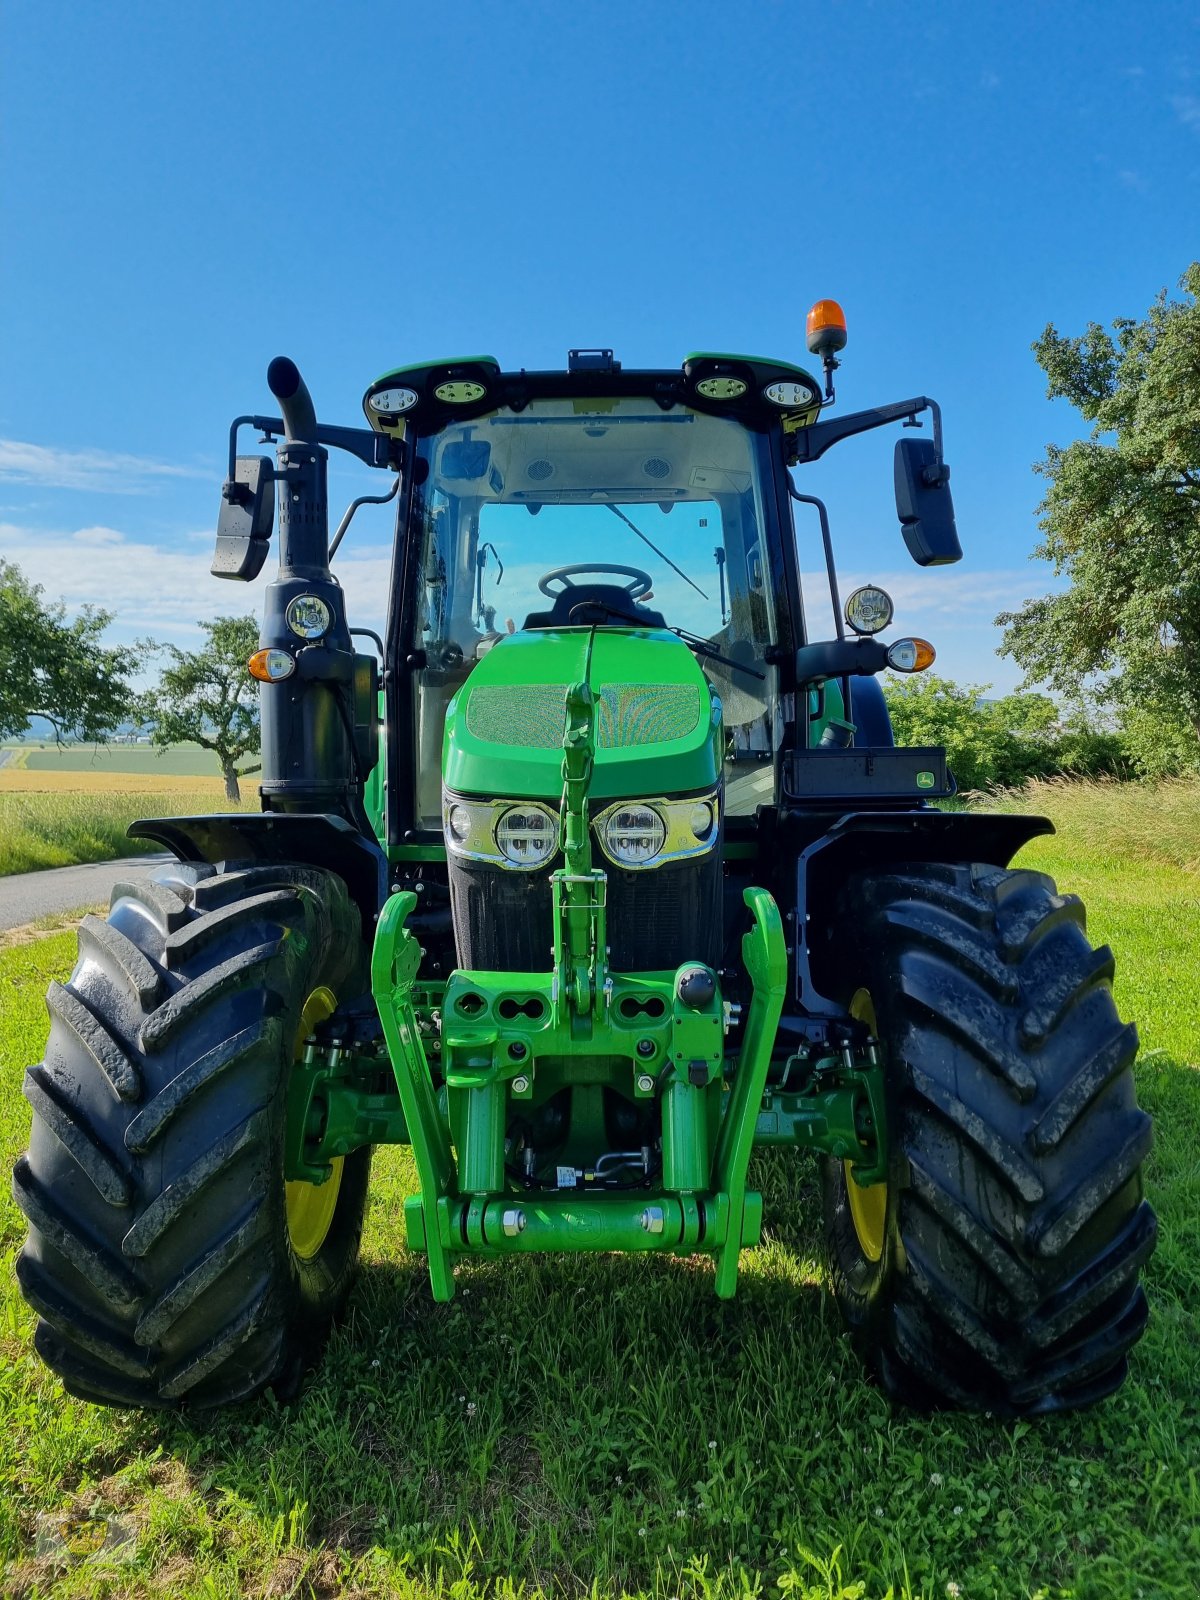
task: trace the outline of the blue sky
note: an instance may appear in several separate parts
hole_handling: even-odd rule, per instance
[[[1030,562],[1039,487],[1030,464],[1077,429],[1069,407],[1049,403],[1029,346],[1048,320],[1068,332],[1143,309],[1196,255],[1200,167],[1200,13],[1193,3],[922,4],[676,3],[294,3],[286,7],[13,1],[0,28],[0,551],[73,607],[91,599],[119,613],[114,635],[194,640],[196,618],[261,607],[261,594],[207,577],[229,418],[270,407],[264,367],[279,352],[297,359],[326,421],[359,422],[362,389],[387,367],[435,355],[489,350],[507,367],[561,365],[569,346],[611,344],[626,365],[674,364],[693,348],[742,350],[804,360],[804,312],[815,297],[838,297],[851,325],[838,391],[842,410],[927,392],[942,403],[965,561],[925,573],[909,562],[893,518],[890,432],[847,443],[802,476],[804,490],[827,495],[844,578],[884,581],[898,598],[897,628],[926,633],[950,675],[1008,688],[1019,675],[995,654],[994,612],[1046,588],[1046,572]],[[385,588],[386,511],[356,521],[341,566],[357,623],[378,623]],[[382,482],[350,464],[333,476],[334,507]]]

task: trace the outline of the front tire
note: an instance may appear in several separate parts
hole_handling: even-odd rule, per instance
[[[1111,992],[1112,954],[1087,944],[1082,905],[1035,872],[914,864],[884,876],[861,875],[847,883],[834,925],[832,952],[846,998],[868,996],[887,1075],[889,1160],[886,1189],[852,1196],[844,1163],[826,1160],[823,1171],[826,1240],[835,1294],[856,1345],[889,1396],[924,1409],[944,1405],[1016,1416],[1091,1404],[1119,1387],[1148,1312],[1138,1273],[1155,1245],[1156,1219],[1143,1197],[1141,1166],[1152,1144],[1149,1118],[1136,1106],[1132,1070],[1138,1036],[1117,1015]]]
[[[44,1060],[28,1070],[24,1090],[35,1111],[29,1149],[14,1170],[14,1194],[30,1225],[16,1271],[24,1296],[40,1315],[34,1345],[71,1393],[88,1400],[126,1406],[225,1405],[272,1385],[287,1394],[319,1351],[350,1286],[365,1212],[370,1151],[348,1155],[332,1180],[337,1190],[308,1211],[308,1228],[297,1236],[297,1207],[282,1174],[288,1076],[299,1045],[337,1001],[359,994],[365,977],[359,917],[340,878],[309,867],[249,865],[218,872],[207,866],[167,866],[145,882],[117,886],[107,922],[89,916],[79,928],[79,960],[67,985],[52,984],[47,999],[52,1022]]]

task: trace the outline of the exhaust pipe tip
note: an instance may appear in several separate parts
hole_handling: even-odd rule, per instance
[[[312,398],[296,364],[287,356],[278,356],[271,361],[267,370],[267,384],[279,404],[287,438],[312,444],[316,442],[317,422]]]
[[[303,382],[298,368],[291,359],[285,356],[278,356],[271,361],[267,370],[267,383],[273,395],[282,401],[291,399],[297,392]]]

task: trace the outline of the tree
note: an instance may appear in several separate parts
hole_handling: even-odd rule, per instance
[[[239,778],[260,770],[258,765],[238,768],[240,760],[260,750],[258,686],[247,670],[248,657],[258,648],[258,623],[252,616],[224,617],[199,624],[209,638],[201,651],[189,652],[167,645],[171,663],[162,670],[157,687],[142,700],[142,720],[151,726],[151,741],[160,748],[188,740],[215,752],[221,765],[228,800],[240,800]]]
[[[139,663],[141,654],[136,647],[103,646],[99,640],[112,620],[112,613],[87,605],[69,622],[63,605],[43,603],[41,586],[28,582],[18,566],[0,559],[0,738],[24,732],[35,715],[51,722],[59,739],[71,734],[88,740],[101,739],[129,714],[134,698],[128,679]]]
[[[996,782],[1004,751],[1004,731],[981,702],[987,686],[961,685],[927,672],[897,681],[884,679],[883,686],[897,745],[944,745],[958,786],[963,791],[983,788]]]
[[[1115,736],[1097,731],[1080,712],[1064,722],[1054,702],[1042,694],[1018,693],[991,700],[985,698],[989,685],[963,685],[925,672],[912,677],[882,680],[897,745],[938,745],[946,747],[948,761],[960,790],[1018,786],[1033,778],[1068,773],[1090,776],[1124,771],[1124,753]]]
[[[1181,280],[1184,298],[1170,301],[1163,290],[1143,320],[1117,319],[1111,333],[1093,322],[1079,337],[1062,336],[1049,324],[1033,348],[1048,380],[1048,397],[1068,399],[1092,426],[1091,435],[1064,448],[1049,444],[1045,461],[1034,467],[1049,483],[1039,519],[1045,536],[1034,552],[1071,580],[1067,591],[1034,599],[996,619],[1005,630],[1001,649],[1020,664],[1029,678],[1074,696],[1094,674],[1104,677],[1101,692],[1115,708],[1134,760],[1147,774],[1200,764],[1200,303],[1200,263],[1193,263]]]

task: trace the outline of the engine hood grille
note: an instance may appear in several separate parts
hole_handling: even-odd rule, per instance
[[[653,793],[684,793],[713,786],[721,770],[720,707],[689,651],[675,636],[660,630],[532,630],[505,639],[482,659],[448,709],[443,756],[443,780],[453,792],[557,800],[562,790],[561,763],[567,687],[586,676],[596,700],[596,760],[590,792],[593,799],[609,800]]]

